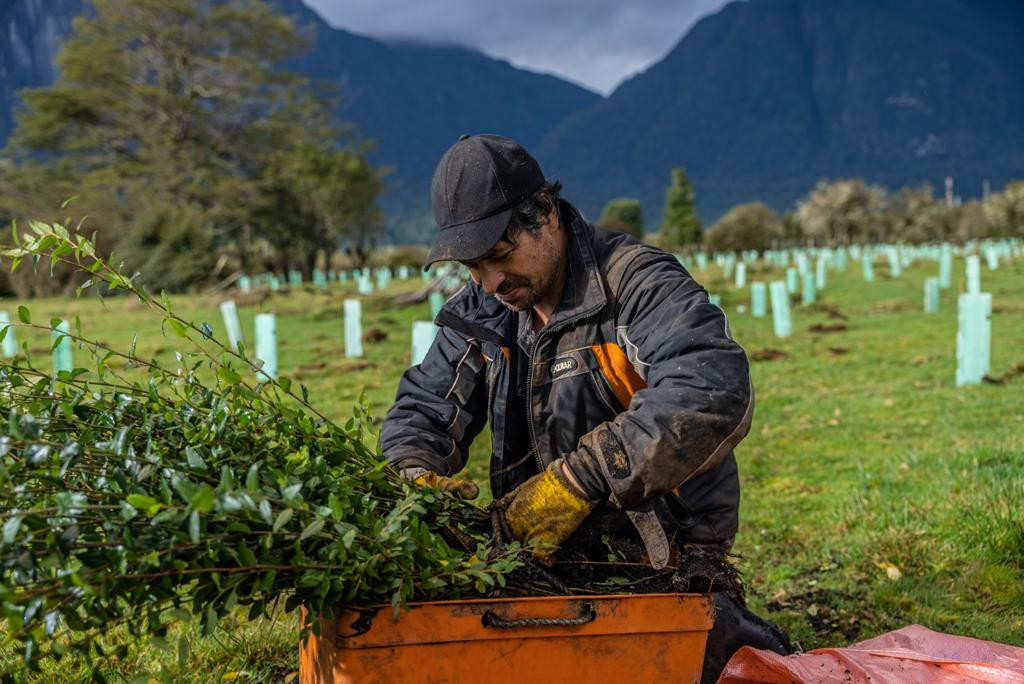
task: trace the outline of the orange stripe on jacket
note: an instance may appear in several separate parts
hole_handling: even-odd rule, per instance
[[[625,407],[629,406],[631,398],[636,391],[647,387],[646,383],[636,371],[625,353],[617,343],[605,343],[591,347],[603,374],[621,404]]]

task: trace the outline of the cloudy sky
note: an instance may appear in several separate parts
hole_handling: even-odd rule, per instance
[[[334,26],[377,38],[400,38],[465,45],[531,70],[556,74],[606,94],[622,80],[653,63],[673,47],[696,20],[726,4],[724,0],[528,0],[515,2],[488,0],[304,0]]]

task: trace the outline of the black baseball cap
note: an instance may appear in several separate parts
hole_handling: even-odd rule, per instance
[[[509,224],[514,208],[543,186],[545,179],[537,161],[520,145],[512,139],[500,135],[464,135],[445,153],[434,172],[431,185],[432,212],[440,230],[423,268],[429,268],[434,262],[448,260],[472,260],[488,252],[501,238]]]

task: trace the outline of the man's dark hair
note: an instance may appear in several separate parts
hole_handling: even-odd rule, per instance
[[[535,236],[546,223],[546,219],[553,207],[557,209],[562,185],[558,180],[553,183],[546,182],[529,197],[516,206],[504,237],[509,243],[516,244],[520,235],[524,231]]]

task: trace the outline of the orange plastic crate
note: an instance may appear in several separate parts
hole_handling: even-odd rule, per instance
[[[300,649],[300,684],[364,684],[382,682],[471,682],[475,683],[584,682],[648,683],[656,681],[699,682],[707,634],[713,623],[713,595],[652,594],[453,601],[411,604],[395,622],[390,606],[368,611],[339,610],[334,619],[321,619],[321,637],[311,637]],[[572,624],[547,624],[548,619]]]

